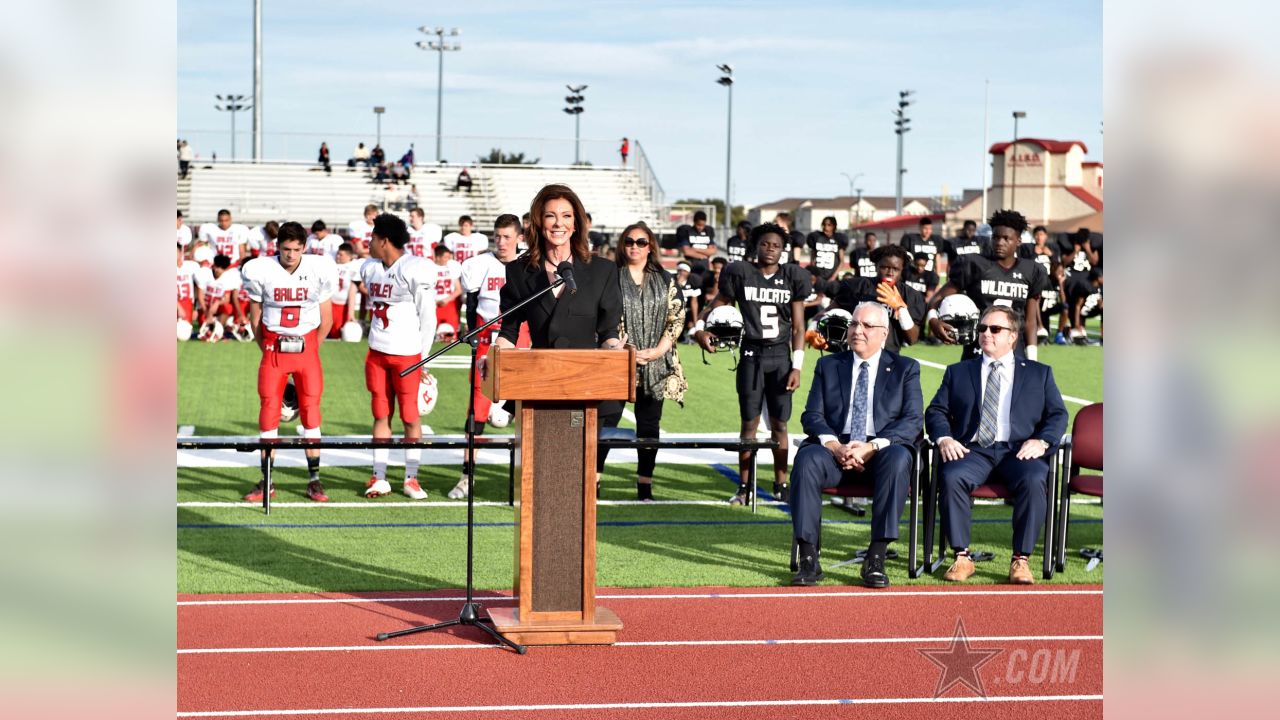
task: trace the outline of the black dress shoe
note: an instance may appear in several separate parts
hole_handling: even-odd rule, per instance
[[[773,483],[773,494],[776,500],[785,503],[789,503],[789,486],[778,482]]]
[[[865,558],[861,572],[861,576],[865,586],[869,588],[884,588],[888,587],[890,583],[885,570],[885,557],[882,555],[876,555],[868,554]]]
[[[820,563],[814,556],[804,556],[799,559],[799,569],[791,581],[791,586],[812,586],[823,580],[825,576],[821,568]]]

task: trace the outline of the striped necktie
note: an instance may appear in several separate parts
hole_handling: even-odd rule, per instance
[[[986,448],[990,447],[995,443],[998,421],[1002,377],[1000,373],[1001,363],[993,362],[990,366],[988,377],[982,401],[980,426],[978,431],[977,442],[980,447]]]
[[[855,387],[854,397],[850,420],[849,433],[850,441],[863,441],[867,436],[866,429],[868,406],[868,387],[869,363],[864,360],[860,362],[860,367]]]

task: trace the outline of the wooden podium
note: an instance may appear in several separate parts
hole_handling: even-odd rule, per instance
[[[496,630],[516,643],[527,645],[612,644],[623,625],[614,612],[596,605],[596,481],[597,407],[599,400],[635,400],[635,350],[557,350],[501,349],[493,346],[488,355],[484,390],[487,397],[518,400],[516,472],[521,480],[516,502],[515,567],[514,590],[517,608],[489,608]]]

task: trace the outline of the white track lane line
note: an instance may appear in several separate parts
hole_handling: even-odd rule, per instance
[[[1006,590],[994,589],[990,590],[898,590],[889,592],[785,592],[659,594],[598,594],[596,599],[613,600],[661,600],[684,599],[696,600],[717,599],[776,599],[845,598],[861,600],[922,597],[1004,596],[1017,597],[1074,596],[1102,596],[1103,590],[1080,589]],[[317,604],[459,602],[467,599],[463,596],[409,597],[384,596],[380,597],[317,598],[260,598],[177,601],[177,605],[189,607],[212,606]],[[512,596],[490,595],[475,595],[475,600],[514,602]]]
[[[940,637],[830,638],[718,640],[649,641],[615,642],[612,647],[738,646],[803,645],[864,645],[946,643],[953,642],[954,636]],[[448,650],[481,648],[506,649],[499,645],[458,644],[310,646],[272,647],[203,648],[177,649],[177,655],[212,654],[335,652],[404,650]],[[1038,636],[971,636],[966,639],[970,642],[1102,642],[1103,635],[1042,635]]]
[[[853,698],[727,701],[564,704],[482,706],[342,708],[183,712],[176,713],[178,718],[275,716],[405,714],[410,713],[515,712],[584,710],[624,710],[641,709],[783,707],[845,705],[923,704],[1063,702],[1094,702],[1103,700],[1103,694],[1087,695],[1074,695],[955,697]]]

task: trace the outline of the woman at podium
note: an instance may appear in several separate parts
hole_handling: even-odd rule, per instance
[[[579,197],[566,185],[554,184],[543,188],[533,200],[530,213],[529,250],[506,266],[506,282],[501,291],[500,309],[504,314],[526,299],[546,290],[559,278],[564,277],[566,282],[505,318],[497,343],[499,348],[514,348],[521,322],[527,322],[533,349],[572,349],[622,348],[618,333],[622,305],[615,265],[591,253],[585,222],[585,211]]]

